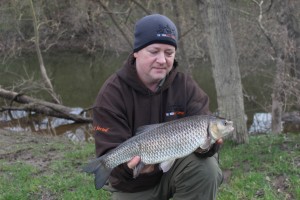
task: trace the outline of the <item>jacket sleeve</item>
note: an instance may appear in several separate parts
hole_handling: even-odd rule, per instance
[[[131,137],[131,131],[126,124],[126,123],[118,114],[106,109],[102,107],[94,107],[93,112],[93,123],[94,135],[96,151],[96,156],[98,157],[106,153],[110,150],[116,147],[120,144],[126,140]]]
[[[96,156],[99,157],[116,147],[126,140],[131,137],[130,130],[126,124],[126,123],[120,114],[111,111],[102,107],[95,107],[93,110],[93,117],[94,135],[96,152]],[[119,177],[119,179],[132,179],[133,175],[133,171],[128,168],[126,162],[125,164],[120,165],[113,170],[111,174],[117,174]]]
[[[126,115],[126,109],[122,100],[122,93],[119,91],[121,90],[116,82],[118,81],[111,80],[104,84],[99,93],[96,100],[93,110],[93,124],[96,152],[97,157],[101,156],[110,150],[116,147],[123,142],[132,136],[132,131],[129,126]]]

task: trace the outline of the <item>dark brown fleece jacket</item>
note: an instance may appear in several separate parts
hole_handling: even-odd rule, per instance
[[[176,66],[176,61],[172,70],[155,92],[150,91],[140,80],[137,75],[133,56],[131,55],[123,67],[109,78],[103,85],[97,97],[93,111],[93,122],[96,151],[96,155],[99,156],[114,148],[129,138],[133,136],[137,128],[141,126],[146,125],[164,122],[187,116],[199,114],[209,114],[209,100],[207,96],[191,77],[177,71]],[[126,163],[117,167],[113,170],[109,179],[112,186],[120,191],[129,192],[136,192],[149,189],[158,183],[162,175],[162,171],[156,166],[155,171],[149,174],[140,174],[137,178],[133,179],[132,170],[128,168]]]

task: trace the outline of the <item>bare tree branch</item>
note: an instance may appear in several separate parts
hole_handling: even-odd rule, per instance
[[[275,52],[277,55],[277,49],[272,41],[271,37],[268,35],[267,31],[263,25],[262,22],[263,14],[263,10],[262,6],[264,2],[265,1],[261,1],[259,2],[255,0],[251,0],[259,6],[259,10],[258,23],[261,30],[263,34],[266,38],[268,42],[272,48]]]
[[[146,8],[140,3],[135,0],[130,0],[143,10],[146,14],[150,15],[151,13],[151,11],[150,11]]]
[[[38,58],[40,66],[41,73],[42,77],[45,82],[45,84],[48,89],[51,96],[56,103],[60,104],[61,102],[59,99],[58,95],[55,93],[53,87],[49,78],[47,74],[43,59],[39,45],[39,33],[38,29],[41,24],[38,24],[37,21],[33,4],[32,0],[29,0],[30,2],[31,9],[33,18],[33,22],[35,35],[35,44]]]
[[[109,9],[104,4],[101,0],[98,1],[102,7],[107,13],[111,19],[114,24],[121,33],[130,47],[133,48],[132,43],[131,41],[123,30],[119,25],[119,24],[115,18],[115,17]]]

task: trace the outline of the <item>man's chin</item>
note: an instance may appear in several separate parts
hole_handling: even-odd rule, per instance
[[[160,70],[162,71],[156,71],[156,72],[152,74],[152,77],[156,79],[162,79],[167,76],[165,75],[167,74],[165,70]]]
[[[156,81],[158,82],[165,78],[167,76],[164,74],[160,75],[158,75],[154,76],[154,80],[158,80]]]

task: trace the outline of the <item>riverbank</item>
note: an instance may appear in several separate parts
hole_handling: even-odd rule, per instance
[[[12,132],[0,130],[0,200],[5,199],[31,200],[40,199],[46,200],[67,199],[92,199],[109,200],[109,194],[102,190],[99,191],[94,189],[94,177],[81,172],[81,167],[91,159],[94,155],[94,144],[86,142],[75,143],[71,141],[66,137],[59,136],[37,135],[26,132]],[[220,154],[220,165],[224,173],[225,179],[220,189],[217,200],[245,200],[251,199],[274,200],[295,200],[300,199],[300,134],[291,134],[271,135],[258,135],[250,136],[250,144],[236,145],[226,140]]]

